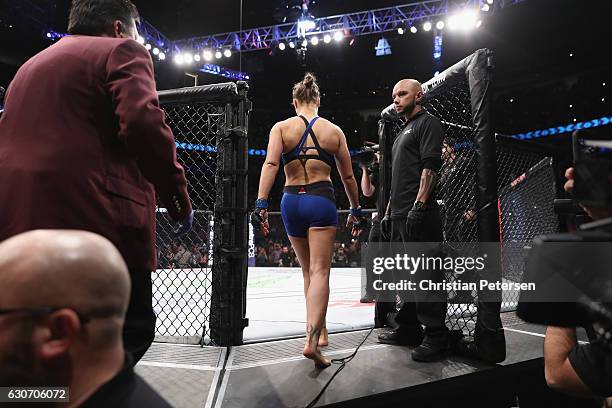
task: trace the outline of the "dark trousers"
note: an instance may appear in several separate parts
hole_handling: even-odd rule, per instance
[[[151,272],[147,271],[130,269],[131,285],[131,291],[129,303],[123,331],[123,339],[125,351],[132,355],[134,365],[139,361],[148,349],[154,340],[156,317],[152,305],[152,287]]]
[[[395,319],[399,326],[416,326],[421,325],[425,326],[425,331],[426,335],[444,335],[448,332],[445,323],[447,310],[446,291],[430,291],[418,298],[406,299]],[[417,235],[409,236],[406,226],[406,218],[392,219],[392,227],[391,242],[442,242],[443,236],[439,208],[436,206],[428,209],[422,226]],[[433,280],[440,282],[444,279],[444,271],[437,271],[428,277]]]
[[[379,326],[388,325],[388,314],[396,312],[396,306],[394,302],[384,302],[376,301],[375,306],[375,325]],[[371,228],[369,233],[368,240],[368,245],[375,245],[383,242],[380,229],[380,221],[378,217],[373,219]],[[366,273],[366,288],[372,288],[373,275],[369,273]]]

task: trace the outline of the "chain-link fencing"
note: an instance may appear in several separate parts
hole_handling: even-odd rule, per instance
[[[227,234],[214,223],[228,210],[221,205],[223,196],[231,193],[219,179],[223,177],[223,166],[219,163],[226,161],[226,156],[246,155],[246,141],[241,149],[223,149],[223,156],[220,149],[237,125],[246,128],[248,110],[243,105],[247,103],[245,85],[229,83],[160,92],[160,103],[166,115],[166,121],[176,137],[178,162],[184,167],[189,185],[189,192],[194,212],[193,230],[181,237],[175,237],[175,225],[164,208],[159,207],[157,211],[157,246],[158,268],[153,274],[153,307],[157,315],[156,340],[198,344],[222,344],[211,328],[211,324],[220,320],[219,302],[214,301],[215,283],[223,292],[224,283],[218,284],[224,277],[221,270],[224,264],[221,253],[224,236],[228,239]],[[244,271],[234,270],[235,275],[246,274],[246,265]],[[244,182],[246,190],[246,173]],[[230,322],[222,322],[231,326]]]

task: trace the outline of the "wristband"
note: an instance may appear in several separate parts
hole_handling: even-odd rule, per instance
[[[350,208],[350,214],[354,216],[362,216],[362,210],[360,205],[359,207],[355,208]]]
[[[268,207],[268,203],[267,199],[257,199],[255,204],[255,208],[260,209],[267,209]]]

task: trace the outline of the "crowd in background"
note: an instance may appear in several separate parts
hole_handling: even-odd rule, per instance
[[[256,266],[267,267],[300,267],[299,262],[295,253],[286,235],[280,215],[269,215],[270,229],[270,233],[266,238],[257,231],[255,235],[255,242]],[[359,267],[361,264],[361,242],[368,234],[365,230],[360,239],[353,239],[351,236],[351,230],[345,226],[345,217],[340,215],[332,259],[332,267]]]

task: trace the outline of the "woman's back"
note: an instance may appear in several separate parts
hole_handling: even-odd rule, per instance
[[[318,118],[312,126],[312,131],[321,150],[317,149],[312,134],[308,134],[301,150],[296,151],[297,159],[288,162],[284,167],[286,179],[286,185],[300,185],[313,183],[321,181],[330,181],[331,169],[329,159],[339,153],[344,136],[339,128],[331,122],[323,118]],[[301,117],[297,116],[280,122],[282,143],[283,143],[283,156],[288,157],[297,148],[306,130],[306,123]],[[305,116],[306,121],[310,122],[314,117]],[[305,159],[299,157],[306,154],[312,158]],[[321,160],[312,157],[317,155]]]

